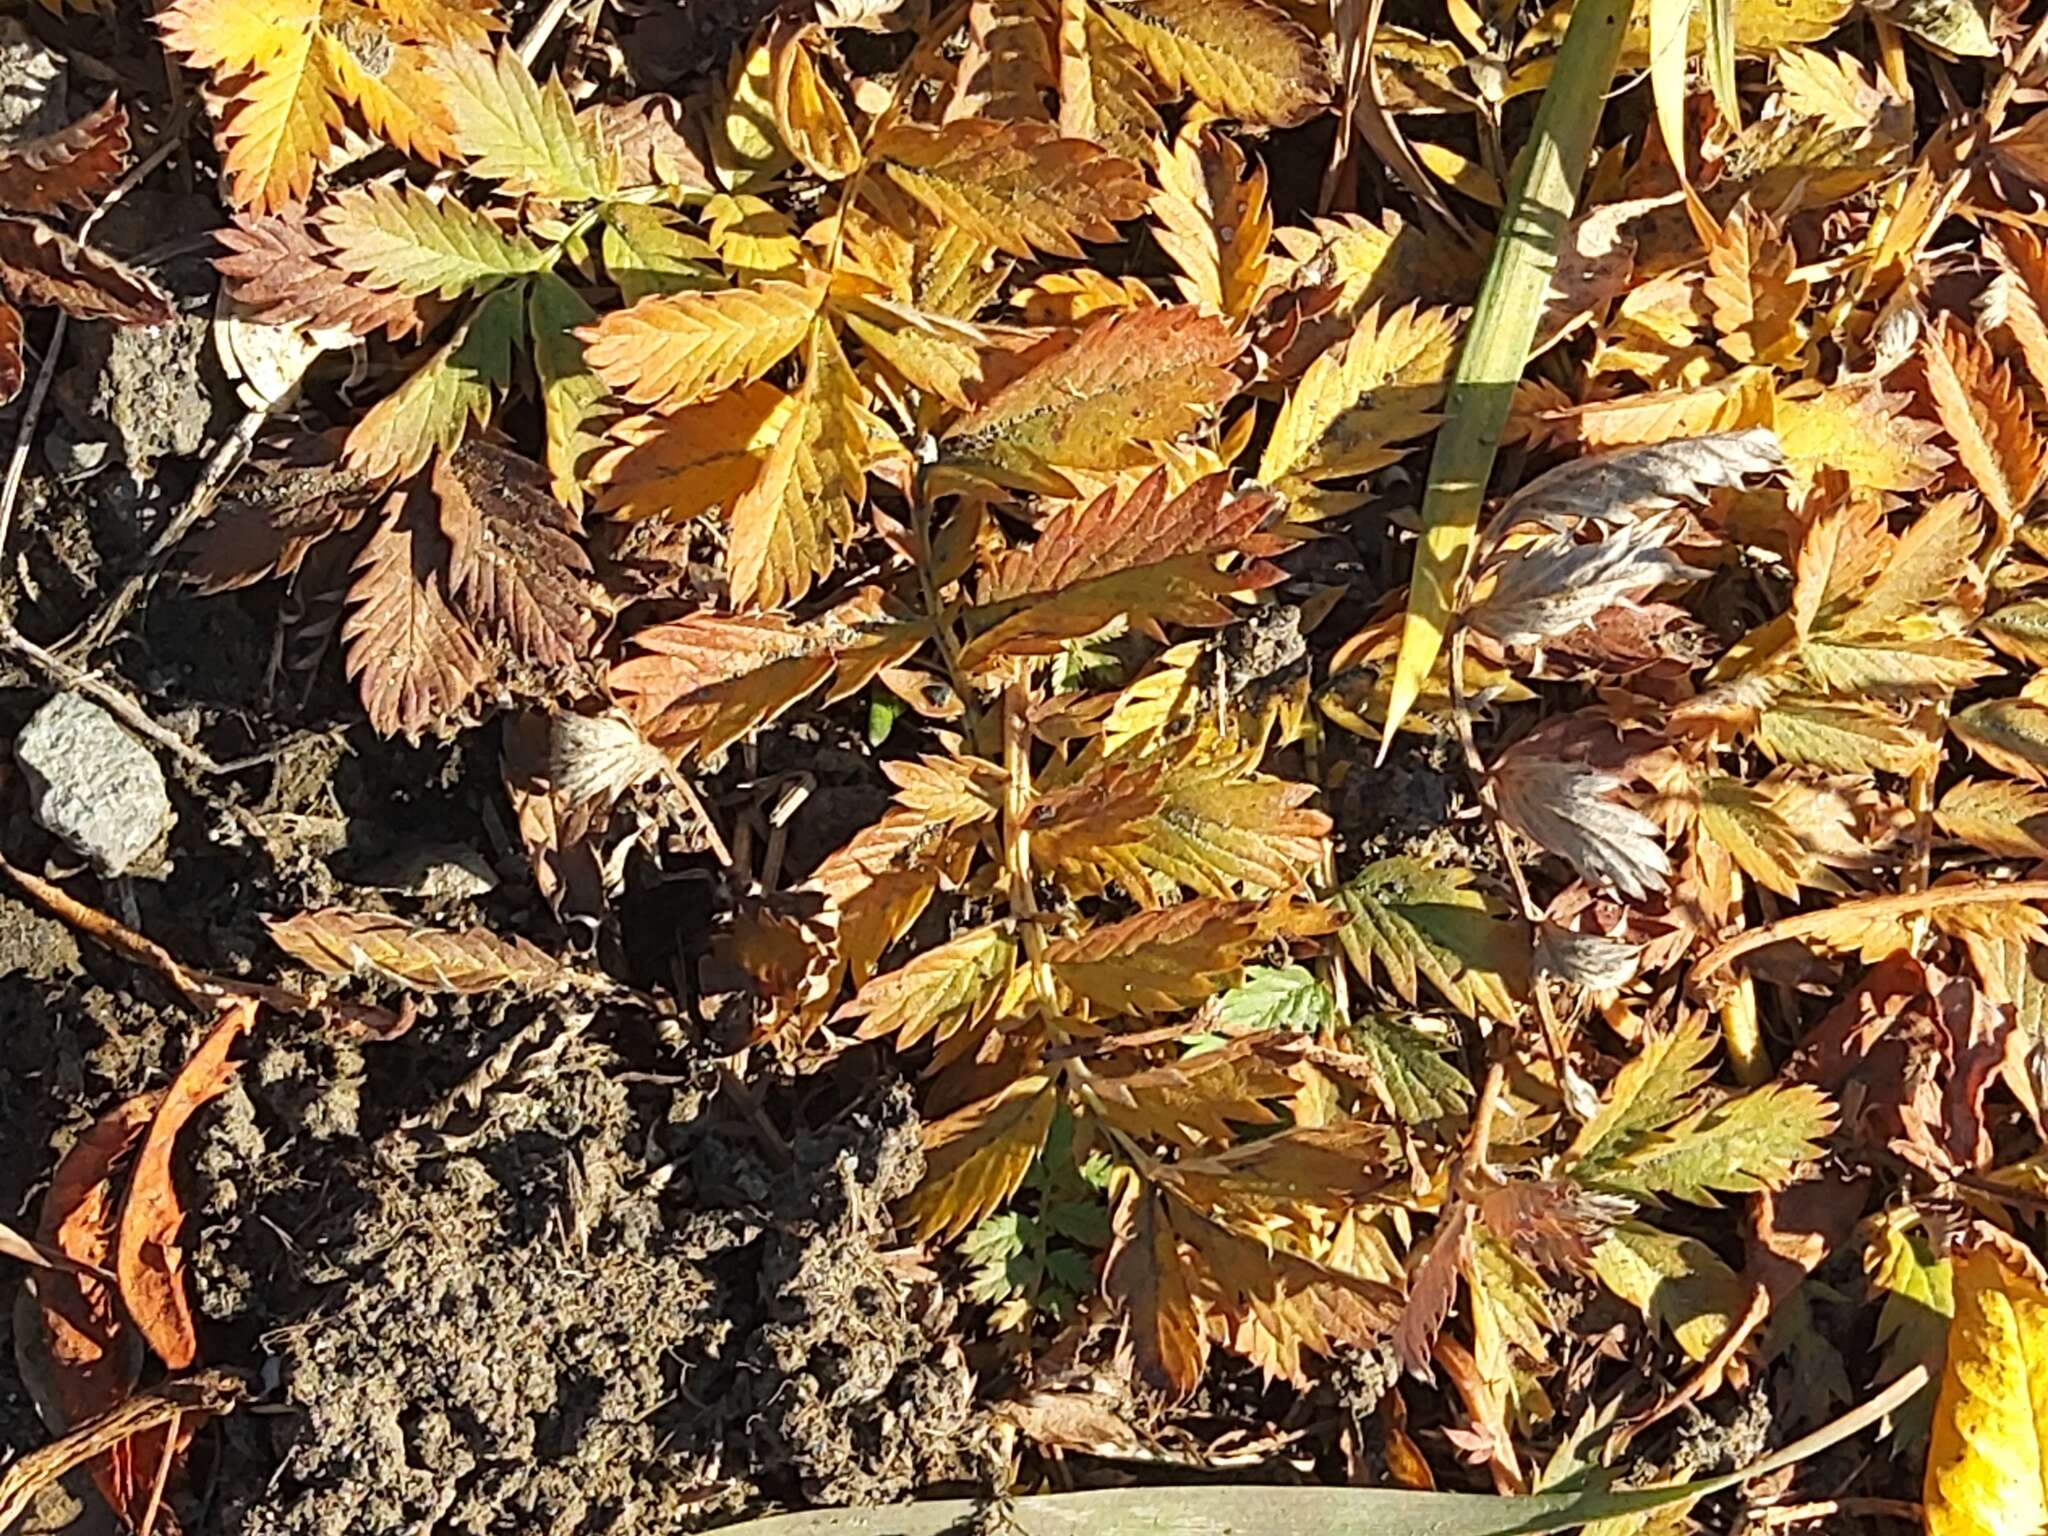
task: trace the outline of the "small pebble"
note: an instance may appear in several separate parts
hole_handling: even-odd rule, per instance
[[[85,856],[104,874],[117,875],[129,870],[165,838],[175,819],[162,771],[148,748],[98,705],[80,695],[67,693],[54,697],[37,711],[15,741],[15,757],[27,777],[34,815],[43,826]]]

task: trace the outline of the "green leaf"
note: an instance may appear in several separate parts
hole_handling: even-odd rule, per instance
[[[1710,1080],[1713,1071],[1702,1066],[1714,1047],[1705,1013],[1692,1009],[1671,1030],[1642,1038],[1634,1055],[1615,1076],[1596,1114],[1583,1125],[1567,1154],[1567,1168],[1576,1177],[1598,1176],[1642,1146],[1648,1138],[1682,1116],[1694,1095]]]
[[[592,201],[616,191],[617,169],[582,123],[558,78],[541,87],[515,52],[507,47],[493,55],[479,48],[445,50],[436,61],[443,99],[452,120],[456,144],[470,163],[464,168],[472,175],[504,183],[507,191],[563,202]]]
[[[605,209],[600,238],[600,252],[607,273],[618,287],[626,307],[650,295],[686,291],[707,291],[726,286],[715,266],[716,254],[708,242],[683,230],[679,216],[667,208],[622,202]]]
[[[1246,969],[1244,982],[1214,1000],[1213,1013],[1219,1023],[1248,1031],[1276,1029],[1316,1033],[1326,1030],[1334,1019],[1334,1004],[1329,992],[1312,972],[1298,964],[1281,967],[1253,966]]]
[[[494,291],[477,306],[459,332],[389,396],[375,405],[349,433],[344,454],[350,466],[376,478],[403,477],[422,469],[436,451],[453,451],[472,426],[488,420],[498,393],[510,386],[515,349],[523,327],[523,284]]]
[[[1395,856],[1367,866],[1336,893],[1335,902],[1348,918],[1338,937],[1345,953],[1367,985],[1380,970],[1402,1002],[1417,1002],[1418,978],[1425,979],[1461,1012],[1513,1021],[1516,998],[1525,988],[1530,943],[1521,924],[1504,918],[1505,907],[1473,886],[1470,870],[1437,868],[1410,856]]]
[[[1953,1262],[1934,1253],[1923,1232],[1911,1228],[1912,1210],[1905,1208],[1888,1212],[1878,1219],[1867,1256],[1872,1290],[1884,1296],[1873,1341],[1882,1354],[1881,1379],[1893,1380],[1920,1364],[1938,1374],[1945,1358],[1949,1322],[1954,1315]],[[1906,1405],[1894,1416],[1893,1431],[1906,1445],[1920,1442],[1935,1408],[1931,1391]]]
[[[605,439],[587,427],[602,412],[606,392],[585,361],[583,344],[575,330],[596,320],[594,309],[568,284],[552,272],[537,275],[529,285],[528,316],[545,420],[546,461],[556,499],[573,511],[582,511],[583,497],[581,466],[588,456],[604,447]]]
[[[545,266],[549,258],[524,234],[507,232],[453,197],[436,199],[412,185],[377,184],[339,192],[321,218],[321,228],[341,269],[405,297],[437,296],[449,300]]]
[[[1637,1307],[1646,1319],[1667,1330],[1690,1359],[1705,1360],[1744,1313],[1749,1297],[1738,1275],[1707,1246],[1695,1238],[1664,1232],[1637,1221],[1619,1224],[1593,1253],[1593,1274],[1617,1296]]]
[[[1716,1207],[1715,1193],[1750,1193],[1789,1184],[1799,1165],[1820,1155],[1822,1141],[1835,1125],[1834,1107],[1825,1095],[1810,1085],[1769,1084],[1715,1106],[1695,1110],[1666,1132],[1655,1135],[1596,1181],[1604,1188],[1642,1197],[1667,1196],[1703,1206]]]
[[[1390,1014],[1369,1013],[1353,1018],[1341,1031],[1342,1042],[1373,1065],[1373,1088],[1391,1113],[1408,1124],[1422,1124],[1457,1112],[1470,1096],[1471,1086],[1465,1075],[1442,1056],[1440,1040]]]

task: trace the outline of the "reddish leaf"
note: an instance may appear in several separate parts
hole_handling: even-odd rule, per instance
[[[1124,1323],[1126,1345],[1137,1377],[1160,1394],[1174,1398],[1186,1397],[1200,1383],[1209,1348],[1190,1283],[1189,1266],[1181,1259],[1178,1239],[1160,1198],[1138,1180],[1131,1177],[1115,1210],[1113,1241],[1103,1287]]]
[[[518,656],[543,666],[566,666],[585,654],[595,625],[589,561],[579,541],[579,519],[553,497],[546,472],[538,464],[489,443],[468,442],[436,461],[431,483],[440,505],[440,524],[450,546],[448,581],[452,595],[482,633],[496,636]]]
[[[313,329],[338,328],[365,338],[381,330],[395,342],[421,333],[444,309],[434,301],[372,290],[352,280],[332,263],[332,255],[302,205],[292,204],[270,216],[239,212],[236,223],[214,231],[214,239],[230,253],[214,259],[232,297],[249,308],[259,321]]]
[[[128,119],[125,109],[111,96],[103,105],[63,129],[0,150],[0,207],[25,213],[50,214],[65,208],[89,208],[118,178],[129,148]]]
[[[177,314],[170,298],[146,275],[36,220],[0,215],[0,283],[20,304],[53,306],[78,319],[109,319],[123,324],[152,325],[169,323]]]
[[[243,997],[226,1003],[214,1026],[173,1081],[154,1118],[136,1162],[122,1209],[116,1251],[116,1268],[123,1304],[143,1337],[170,1369],[185,1370],[198,1358],[197,1338],[185,1288],[184,1254],[178,1243],[185,1214],[174,1184],[172,1160],[178,1134],[194,1112],[225,1090],[234,1068],[228,1054],[255,1021],[257,1004]]]
[[[383,498],[382,488],[367,476],[332,459],[326,443],[315,440],[304,445],[307,451],[323,455],[318,463],[270,463],[238,482],[235,491],[222,497],[211,519],[194,535],[187,577],[207,594],[236,589],[275,576],[298,572],[309,550],[322,539],[355,527],[373,503]]]
[[[348,675],[357,680],[370,721],[380,733],[418,737],[423,731],[450,726],[488,672],[487,661],[471,632],[449,603],[444,572],[445,541],[420,506],[418,493],[394,499],[393,509],[371,536],[355,566],[357,578],[349,594],[353,607],[343,627]]]
[[[4,299],[0,299],[0,406],[10,402],[18,395],[25,378],[23,355],[23,319],[18,309]]]

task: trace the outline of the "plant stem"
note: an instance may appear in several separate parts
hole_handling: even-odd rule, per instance
[[[1479,513],[1513,396],[1529,354],[1619,55],[1633,0],[1577,0],[1504,211],[1487,272],[1469,323],[1433,454],[1422,511],[1423,535],[1418,548],[1380,755],[1381,761],[1436,663],[1476,531]]]

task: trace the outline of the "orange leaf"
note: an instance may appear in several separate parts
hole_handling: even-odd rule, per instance
[[[1060,985],[1071,991],[1094,1017],[1109,1018],[1135,1013],[1167,1014],[1191,1008],[1217,992],[1238,984],[1245,959],[1263,944],[1256,903],[1203,899],[1138,914],[1047,945],[1044,958]]]
[[[1127,1177],[1113,1219],[1114,1237],[1104,1278],[1104,1290],[1123,1320],[1125,1345],[1138,1378],[1157,1392],[1175,1398],[1188,1396],[1199,1383],[1206,1365],[1209,1345],[1176,1234],[1159,1197],[1133,1175]]]
[[[129,148],[128,119],[125,109],[111,96],[103,105],[59,131],[0,149],[0,207],[26,213],[47,214],[66,208],[88,208],[117,181]]]
[[[1059,1099],[1051,1079],[1040,1072],[1018,1078],[999,1092],[926,1128],[925,1135],[926,1176],[907,1201],[907,1214],[919,1239],[956,1236],[992,1213],[1015,1193],[1046,1140]]]
[[[1157,241],[1180,269],[1176,284],[1187,301],[1204,305],[1241,325],[1248,320],[1266,284],[1273,225],[1265,168],[1254,161],[1248,171],[1245,154],[1234,141],[1210,129],[1194,134],[1184,132],[1170,150],[1162,146],[1155,160],[1161,189],[1153,197]]]
[[[2042,485],[2048,449],[2010,370],[1978,336],[1952,318],[1944,317],[1926,331],[1920,351],[1937,416],[1956,444],[1957,456],[2002,522],[2012,524],[2028,510]]]
[[[1238,380],[1227,370],[1246,346],[1224,321],[1187,305],[1101,314],[1076,336],[1059,334],[1018,356],[1019,374],[953,426],[942,444],[943,462],[1004,487],[1064,496],[1075,492],[1061,469],[1114,470],[1146,462],[1145,444],[1171,441],[1187,432],[1238,391]]]
[[[146,1341],[171,1370],[184,1370],[198,1358],[198,1345],[185,1285],[183,1250],[178,1246],[185,1215],[174,1184],[172,1160],[178,1135],[194,1112],[225,1090],[235,1067],[228,1054],[256,1020],[257,1004],[248,998],[225,1002],[212,1029],[174,1079],[152,1121],[137,1159],[121,1213],[116,1252],[116,1269],[124,1307]]]
[[[488,661],[471,632],[449,602],[446,573],[446,542],[415,493],[395,496],[391,512],[372,534],[355,565],[356,578],[349,595],[352,608],[342,628],[348,676],[357,681],[370,722],[381,734],[417,738],[424,730],[450,728],[488,671]]]
[[[1146,207],[1148,195],[1137,166],[1087,140],[1063,137],[1048,123],[961,119],[938,127],[902,122],[882,132],[871,152],[891,181],[925,207],[940,223],[955,225],[998,249],[1022,259],[1036,250],[1077,259],[1083,256],[1080,239],[1104,241],[1117,237],[1113,221],[1137,217]]]

